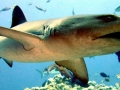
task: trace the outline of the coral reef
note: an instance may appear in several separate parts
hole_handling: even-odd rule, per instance
[[[62,74],[58,74],[56,75],[52,78],[49,78],[48,81],[46,81],[43,87],[38,87],[26,88],[23,90],[120,90],[120,86],[117,82],[115,85],[115,87],[111,86],[107,86],[104,84],[98,84],[94,81],[90,81],[89,80],[88,85],[82,85],[81,83],[81,86],[79,81],[72,82],[72,80],[64,77],[62,76],[60,75]]]

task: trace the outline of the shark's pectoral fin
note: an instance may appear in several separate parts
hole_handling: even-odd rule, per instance
[[[21,24],[25,22],[27,22],[27,21],[22,11],[19,7],[20,6],[15,5],[14,8],[12,15],[12,23],[11,28],[17,25]]]
[[[13,61],[11,61],[4,59],[5,63],[6,62],[11,68],[13,64]]]
[[[15,30],[7,28],[1,27],[0,25],[0,35],[3,36],[10,38],[18,42],[19,42],[23,45],[24,49],[28,51],[32,49],[38,44],[39,44],[40,38],[38,36],[31,34],[23,32],[22,32]],[[33,41],[34,41],[34,42],[33,43]]]
[[[79,79],[82,83],[87,84],[88,82],[88,74],[87,70],[86,65],[83,58],[76,58],[78,59],[70,60],[56,61],[56,64],[60,65],[67,68],[67,69],[71,70],[78,80]]]

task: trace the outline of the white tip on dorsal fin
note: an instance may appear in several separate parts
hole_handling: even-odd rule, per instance
[[[11,28],[15,26],[23,23],[27,21],[22,11],[19,6],[15,5],[13,10],[12,17],[12,23]]]

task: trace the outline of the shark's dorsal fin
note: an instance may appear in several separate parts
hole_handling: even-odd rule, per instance
[[[77,79],[79,79],[82,83],[87,84],[88,82],[88,74],[87,70],[86,65],[83,58],[76,58],[78,59],[70,60],[56,61],[56,65],[57,64],[61,66],[65,67],[73,72],[73,73]]]
[[[27,21],[22,11],[19,7],[20,6],[15,5],[13,10],[12,17],[12,23],[11,28],[15,26],[23,23]]]

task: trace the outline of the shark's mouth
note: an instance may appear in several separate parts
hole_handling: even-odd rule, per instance
[[[120,41],[120,32],[116,32],[108,34],[101,36],[97,37],[99,38],[108,38],[115,39],[119,39]]]

